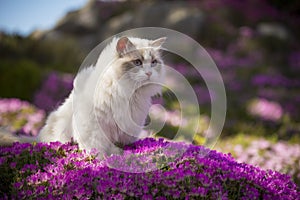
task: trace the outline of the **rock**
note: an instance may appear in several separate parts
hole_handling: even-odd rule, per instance
[[[287,28],[280,24],[276,23],[261,23],[257,26],[257,30],[260,35],[265,36],[269,36],[274,37],[278,39],[284,40],[288,40],[290,37],[291,36]]]
[[[46,33],[46,31],[40,30],[36,30],[32,32],[29,36],[30,38],[38,40],[42,38]]]
[[[115,2],[106,2],[94,0],[90,0],[81,10],[71,11],[59,21],[53,29],[42,33],[41,32],[31,35],[38,35],[39,38],[45,39],[58,40],[73,39],[74,41],[78,41],[79,44],[87,53],[98,44],[107,38],[113,35],[126,30],[139,27],[145,27],[149,26],[169,28],[182,32],[194,38],[198,37],[202,29],[204,22],[204,14],[199,9],[181,1],[170,1],[166,2],[158,1],[143,1]]]
[[[97,31],[98,26],[99,22],[99,12],[96,6],[97,1],[92,0],[94,1],[89,1],[86,6],[79,10],[73,11],[68,12],[65,17],[64,17],[60,20],[58,22],[54,28],[54,30],[59,31],[66,33],[78,35],[84,35],[92,32]]]
[[[131,28],[142,27],[161,27],[173,29],[184,33],[192,37],[197,37],[199,34],[203,25],[204,17],[203,13],[198,9],[188,4],[181,2],[173,1],[175,2],[151,2],[140,4],[136,9],[131,12],[127,12],[122,15],[115,17],[107,21],[105,28],[101,31],[103,39],[112,35]]]

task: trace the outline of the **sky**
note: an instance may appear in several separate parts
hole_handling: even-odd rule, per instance
[[[60,19],[69,11],[78,9],[82,7],[86,4],[88,0],[0,0],[0,30],[9,33],[17,33],[25,36],[30,34],[33,31],[37,29],[44,30],[51,29],[56,23]]]

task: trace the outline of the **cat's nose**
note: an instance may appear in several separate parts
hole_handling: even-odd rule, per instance
[[[145,73],[149,78],[152,74],[152,72],[147,72]]]

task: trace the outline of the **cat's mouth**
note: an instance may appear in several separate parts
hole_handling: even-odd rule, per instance
[[[153,81],[152,80],[150,77],[147,77],[146,79],[142,81],[143,84],[147,84]]]
[[[146,81],[150,81],[151,79],[151,77],[147,77],[146,80]]]
[[[143,84],[151,81],[151,78],[150,77],[146,77],[148,78],[144,78],[137,81],[141,84]]]

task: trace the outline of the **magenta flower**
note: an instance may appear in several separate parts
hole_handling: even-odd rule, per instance
[[[162,139],[156,140],[148,137],[124,148],[122,155],[112,155],[103,160],[96,159],[96,155],[78,149],[78,145],[70,143],[66,144],[54,143],[46,144],[40,143],[35,145],[15,143],[12,147],[0,147],[1,160],[5,158],[6,162],[1,162],[0,185],[0,198],[26,199],[30,198],[39,199],[109,199],[113,198],[124,199],[217,199],[296,199],[300,196],[299,188],[291,181],[289,176],[270,170],[266,171],[251,165],[236,162],[231,156],[206,149],[205,147],[173,142],[168,142]],[[146,169],[155,169],[150,171]]]

